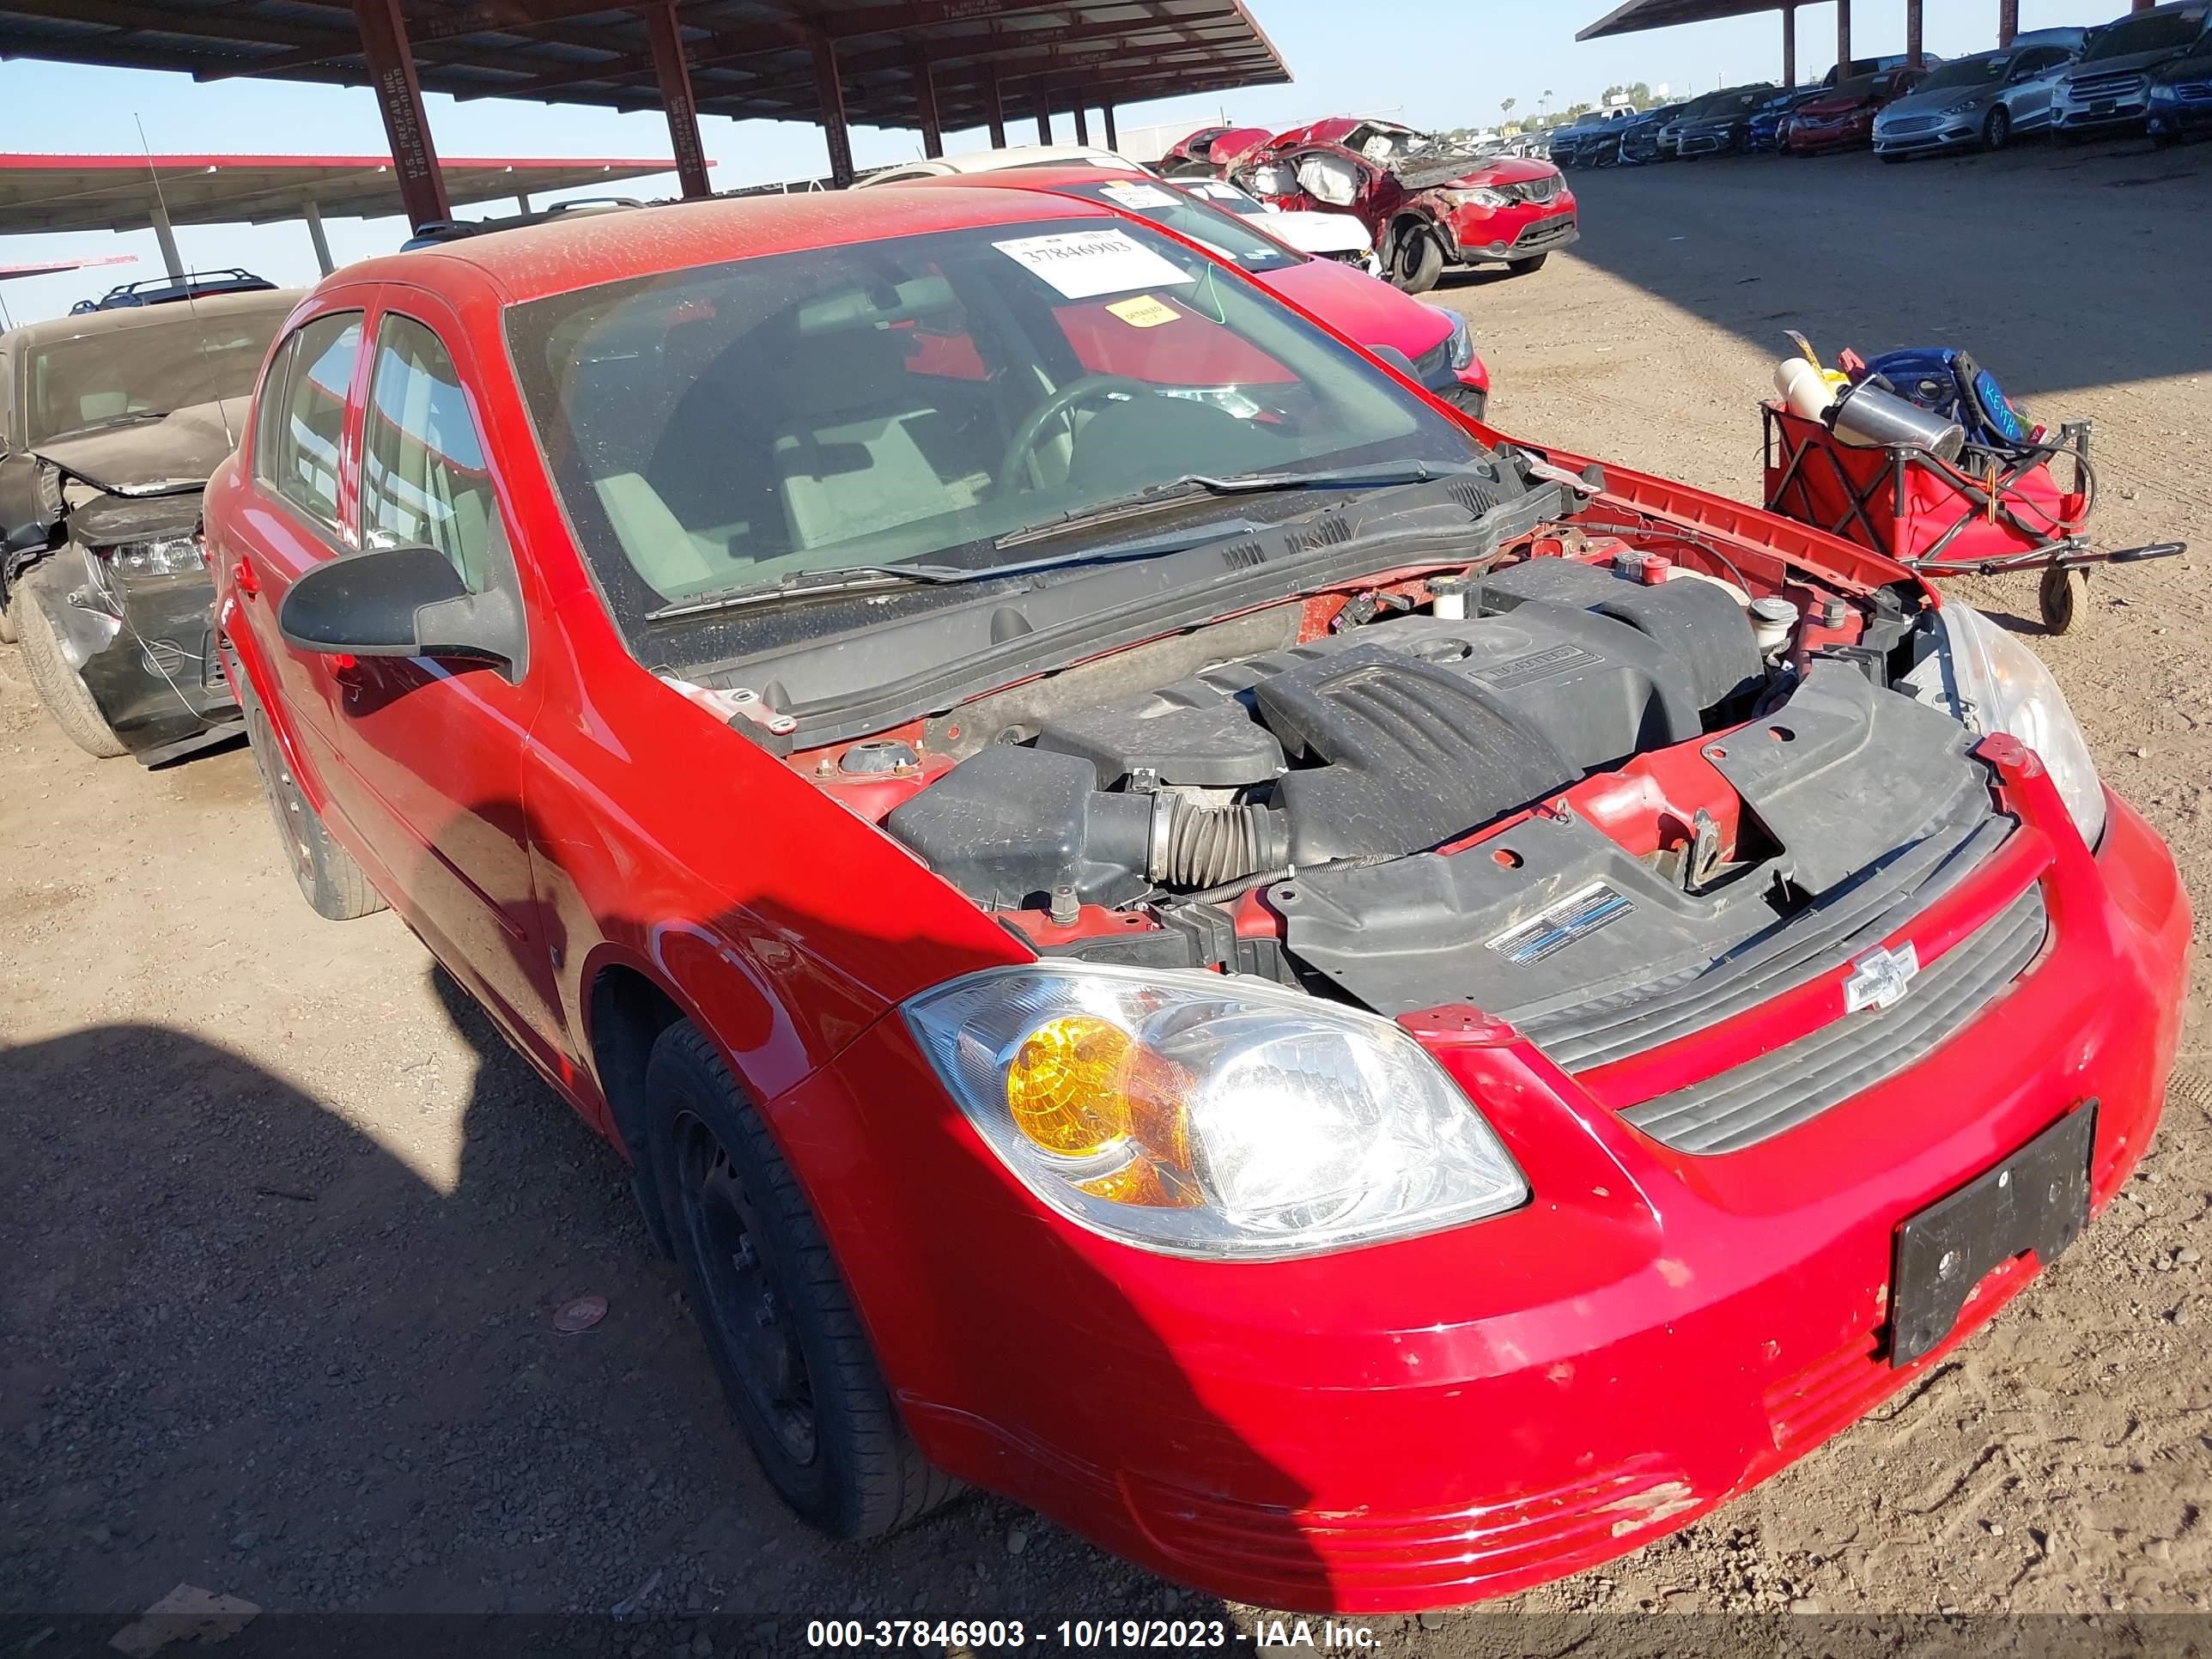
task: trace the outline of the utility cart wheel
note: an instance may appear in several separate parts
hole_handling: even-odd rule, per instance
[[[2045,569],[2039,584],[2039,599],[2040,618],[2048,633],[2056,635],[2069,633],[2075,623],[2078,601],[2086,589],[2086,573],[2055,565]]]

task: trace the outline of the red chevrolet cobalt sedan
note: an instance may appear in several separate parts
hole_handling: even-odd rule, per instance
[[[762,1467],[800,1515],[847,1538],[909,1522],[963,1480],[1009,1495],[1173,1578],[1263,1605],[1389,1611],[1474,1601],[1599,1562],[1670,1532],[1819,1445],[1962,1342],[2087,1224],[2142,1155],[2175,1048],[2190,915],[2166,848],[2100,781],[2051,677],[2009,634],[1856,547],[1695,490],[1480,427],[1190,241],[1096,204],[996,187],[679,205],[504,233],[342,270],[300,306],[272,351],[241,447],[209,486],[205,527],[228,662],[299,884],[326,917],[393,906],[570,1104],[620,1147]]]

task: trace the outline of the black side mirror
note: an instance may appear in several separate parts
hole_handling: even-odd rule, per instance
[[[0,453],[0,555],[47,546],[61,518],[59,492],[52,480],[41,479],[41,464],[33,453]]]
[[[470,592],[446,556],[429,546],[411,544],[365,551],[337,558],[304,574],[288,591],[278,613],[279,629],[289,644],[312,653],[427,659],[489,665],[512,680],[519,678],[525,666],[526,632],[518,602],[505,592]]]

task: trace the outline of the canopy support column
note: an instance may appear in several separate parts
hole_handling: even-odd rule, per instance
[[[1907,66],[1917,69],[1923,67],[1923,0],[1905,0],[1905,58]]]
[[[1850,0],[1837,0],[1837,79],[1838,83],[1850,77],[1852,59],[1851,38]]]
[[[1116,129],[1115,107],[1110,102],[1101,106],[1101,112],[1105,149],[1118,151],[1118,137]]]
[[[2010,48],[2018,32],[2019,21],[2019,0],[1999,0],[1998,15],[1997,45],[2001,48]]]
[[[1796,85],[1796,9],[1794,5],[1785,5],[1782,9],[1782,41],[1783,84],[1785,89],[1794,89]]]
[[[1073,108],[1073,117],[1075,139],[1078,144],[1087,146],[1090,142],[1085,108],[1079,100]]]
[[[653,63],[662,99],[683,198],[698,200],[712,194],[680,28],[673,0],[654,6],[646,14]]]
[[[909,59],[925,157],[938,158],[943,155],[942,129],[933,68],[929,60],[917,47]]]
[[[301,203],[302,217],[309,233],[313,251],[320,273],[325,276],[330,276],[335,268],[318,204],[313,198],[307,198]]]
[[[167,275],[173,279],[180,279],[185,275],[174,235],[173,226],[165,208],[158,204],[150,210],[149,218],[158,242]]]
[[[854,165],[842,86],[839,76],[835,40],[825,34],[816,33],[811,40],[819,115],[824,133],[833,182],[838,188],[850,187],[854,178]]]
[[[1039,144],[1048,145],[1054,142],[1049,106],[1046,95],[1041,92],[1035,96],[1034,106]]]
[[[1006,117],[999,76],[995,64],[987,62],[984,66],[981,87],[985,112],[992,148],[995,149],[1006,148]]]
[[[404,213],[413,227],[453,216],[433,143],[399,0],[352,0],[364,56],[386,134]]]

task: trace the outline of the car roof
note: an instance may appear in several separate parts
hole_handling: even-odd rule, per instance
[[[893,181],[895,188],[966,189],[1027,189],[1056,191],[1071,185],[1103,181],[1137,182],[1160,185],[1177,182],[1160,178],[1133,164],[1111,168],[1090,162],[1059,165],[1044,165],[966,174],[943,174]]]
[[[937,176],[971,174],[1024,168],[1057,162],[1107,161],[1120,167],[1133,167],[1137,165],[1111,151],[1084,144],[1014,146],[898,163],[880,170],[884,173],[925,167]],[[874,175],[860,182],[865,185],[875,182]]]
[[[749,198],[678,202],[623,213],[564,216],[562,220],[375,258],[347,266],[325,285],[391,281],[432,289],[492,286],[501,302],[514,304],[611,283],[754,257],[948,230],[1048,219],[1111,217],[1111,210],[1060,195],[1014,187],[814,191]]]
[[[16,349],[46,344],[58,340],[86,337],[134,328],[161,325],[194,316],[218,318],[226,314],[286,313],[300,301],[305,290],[264,289],[232,294],[196,295],[191,299],[82,313],[21,325],[0,336],[0,343]]]

